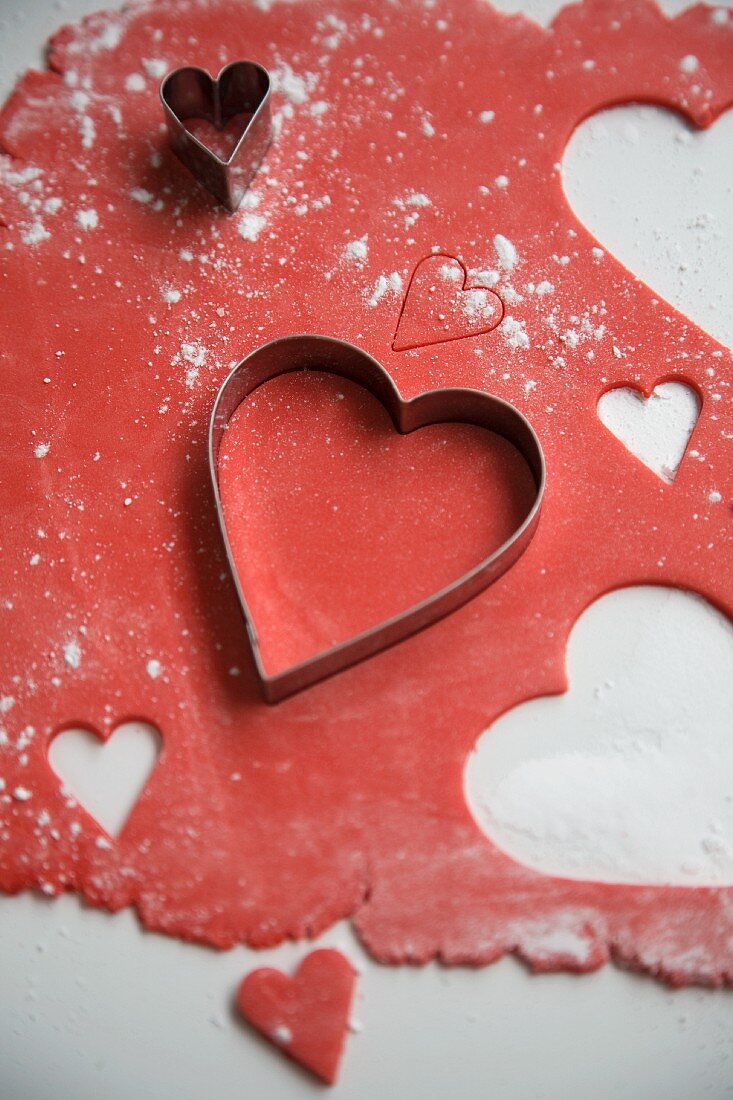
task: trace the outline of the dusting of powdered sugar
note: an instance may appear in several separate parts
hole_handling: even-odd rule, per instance
[[[401,275],[395,271],[390,274],[380,274],[377,279],[371,291],[365,291],[365,296],[369,307],[374,308],[386,296],[397,296],[401,294],[403,287],[403,281]]]
[[[262,231],[266,225],[266,218],[262,215],[254,214],[256,213],[245,212],[238,224],[238,232],[243,240],[253,242],[257,241]]]
[[[530,345],[530,339],[524,322],[512,316],[508,315],[503,318],[499,327],[499,331],[505,342],[512,350],[527,349]]]
[[[277,1025],[272,1032],[272,1037],[275,1043],[281,1046],[288,1046],[292,1041],[293,1036],[291,1029],[285,1025]]]
[[[494,238],[494,245],[499,265],[503,268],[510,271],[514,268],[518,260],[518,254],[515,245],[505,236],[501,234],[496,234]]]
[[[82,659],[82,650],[77,640],[72,639],[63,646],[63,654],[65,663],[69,669],[75,670],[80,667]]]
[[[368,237],[366,234],[361,237],[350,241],[342,248],[341,259],[347,263],[352,263],[362,267],[368,256]]]

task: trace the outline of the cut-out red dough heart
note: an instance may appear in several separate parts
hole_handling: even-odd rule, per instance
[[[502,300],[496,292],[479,284],[469,284],[467,271],[461,261],[447,254],[437,253],[424,258],[414,269],[403,304],[392,347],[397,351],[475,336],[490,332],[500,324],[504,311]]]
[[[277,1048],[328,1084],[335,1084],[345,1043],[355,983],[356,973],[350,962],[337,950],[324,948],[312,952],[303,960],[292,978],[273,968],[256,969],[244,978],[237,993],[237,1006],[243,1018]]]

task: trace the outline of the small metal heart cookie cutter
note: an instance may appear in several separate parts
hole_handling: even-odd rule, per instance
[[[192,173],[231,213],[237,210],[252,178],[260,165],[272,138],[272,128],[270,112],[270,80],[268,72],[259,64],[249,61],[236,61],[223,68],[215,81],[206,71],[196,67],[184,67],[171,72],[161,83],[160,94],[173,150]],[[185,125],[186,120],[203,119],[220,129],[239,113],[251,115],[228,159],[223,160],[197,138]]]
[[[473,389],[447,388],[426,392],[407,400],[403,398],[389,374],[375,359],[354,345],[327,336],[303,334],[276,339],[257,348],[236,365],[219,389],[209,422],[209,464],[219,524],[247,629],[256,668],[265,700],[272,704],[389,647],[458,609],[504,574],[526,550],[537,528],[546,479],[545,461],[541,445],[529,421],[511,404],[493,395]],[[387,409],[397,430],[404,435],[433,423],[455,422],[473,424],[499,434],[513,444],[528,464],[537,492],[525,519],[503,544],[463,576],[407,610],[346,641],[272,676],[265,669],[255,628],[228,538],[218,479],[218,456],[225,429],[236,409],[256,389],[277,375],[307,370],[329,373],[351,380],[370,392]]]

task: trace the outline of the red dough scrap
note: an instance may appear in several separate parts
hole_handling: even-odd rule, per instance
[[[647,582],[689,587],[733,615],[731,353],[633,278],[578,222],[563,193],[559,167],[568,137],[583,118],[609,104],[643,100],[671,107],[697,127],[709,126],[733,101],[733,22],[700,5],[671,20],[645,0],[589,0],[562,10],[549,28],[494,11],[484,0],[317,2],[259,4],[152,0],[63,29],[50,45],[50,71],[24,76],[0,116],[0,486],[5,514],[0,572],[0,887],[10,893],[35,886],[50,896],[70,889],[110,911],[134,904],[147,928],[220,947],[312,936],[342,917],[352,917],[366,946],[379,960],[481,964],[516,951],[536,969],[592,970],[611,956],[676,983],[723,983],[733,979],[733,890],[587,883],[542,874],[510,859],[480,832],[464,801],[463,769],[477,737],[502,712],[532,697],[565,690],[564,650],[571,626],[588,604],[613,588]],[[323,333],[356,343],[386,366],[406,398],[441,386],[476,386],[510,401],[532,421],[547,455],[548,485],[538,534],[518,564],[470,604],[416,636],[272,708],[261,701],[214,514],[206,453],[207,422],[215,394],[231,365],[267,339],[297,332]],[[214,72],[240,56],[257,60],[273,72],[276,137],[239,213],[228,217],[167,149],[156,83],[167,68],[194,63]],[[65,725],[86,725],[103,735],[134,716],[156,724],[165,744],[157,766],[116,842],[99,844],[101,829],[63,790],[46,762],[49,739]],[[612,385],[651,386],[662,377],[684,379],[700,393],[703,408],[691,442],[706,461],[683,461],[672,486],[625,454],[595,415],[600,392]],[[494,331],[396,352],[392,346],[409,279],[420,261],[438,252],[461,261],[473,284],[491,283],[507,313]],[[293,446],[310,436],[309,417],[292,417]],[[355,529],[350,546],[356,570],[370,540]],[[307,530],[293,551],[308,560]]]
[[[279,1049],[328,1084],[335,1084],[345,1042],[355,982],[356,972],[345,956],[335,949],[318,949],[305,956],[292,979],[274,968],[261,968],[249,973],[243,980],[237,993],[237,1006],[243,1018]]]

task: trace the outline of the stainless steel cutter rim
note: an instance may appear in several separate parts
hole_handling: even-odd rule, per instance
[[[218,522],[250,642],[253,659],[265,701],[276,703],[406,639],[459,609],[501,577],[521,556],[528,547],[537,528],[546,485],[546,463],[541,443],[529,420],[514,405],[497,396],[476,389],[448,387],[422,393],[405,400],[387,370],[369,354],[351,343],[320,334],[298,334],[274,339],[248,353],[231,371],[218,390],[209,421],[208,443],[209,465]],[[471,569],[436,592],[389,619],[276,674],[269,674],[264,667],[255,626],[241,583],[228,535],[218,482],[218,455],[225,427],[240,404],[259,387],[279,375],[310,369],[347,378],[371,392],[382,403],[400,434],[407,434],[433,423],[474,423],[506,438],[521,453],[534,477],[536,493],[532,506],[521,524],[500,546]],[[529,446],[522,446],[498,428],[463,417],[435,416],[404,431],[395,416],[393,409],[417,412],[426,401],[435,405],[450,404],[450,399],[471,400],[497,413],[497,421],[512,420],[526,438]],[[263,354],[281,350],[288,352],[306,342],[314,351],[314,366],[285,365],[247,384],[244,375]],[[362,380],[318,362],[315,348],[343,351],[359,358],[388,396],[390,404]]]
[[[216,89],[229,70],[244,66],[257,70],[266,83],[266,90],[258,106],[249,119],[246,126],[227,159],[223,160],[210,148],[198,139],[191,131],[187,130],[187,135],[191,142],[203,153],[212,157],[224,168],[230,167],[242,144],[260,116],[268,110],[271,90],[271,81],[269,73],[263,66],[256,62],[247,60],[237,60],[226,64],[215,78],[206,70],[198,66],[181,66],[167,74],[160,85],[159,94],[164,108],[172,113],[181,124],[185,124],[186,118],[181,115],[171,103],[167,95],[167,88],[172,79],[184,70],[195,72],[205,77]]]
[[[160,97],[173,151],[201,186],[211,193],[231,214],[236,211],[265,156],[273,136],[270,102],[271,83],[268,71],[256,62],[239,59],[223,67],[216,79],[203,69],[195,66],[180,67],[168,74],[160,86]],[[193,118],[205,118],[218,128],[224,128],[228,121],[241,112],[249,112],[249,118],[227,159],[223,159],[188,129],[186,123]]]

